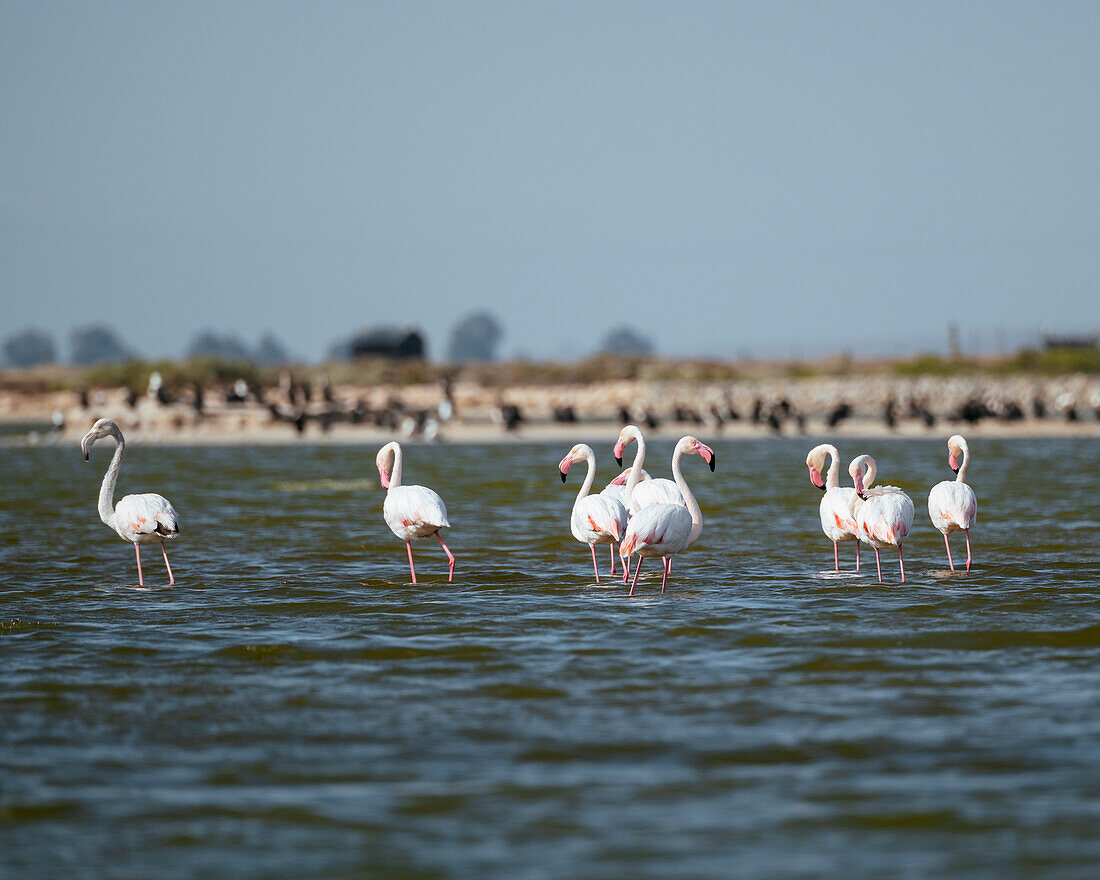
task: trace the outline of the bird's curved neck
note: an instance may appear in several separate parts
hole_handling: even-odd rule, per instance
[[[826,449],[829,459],[830,464],[825,479],[826,489],[834,488],[839,486],[839,472],[840,464],[838,451],[835,446],[829,445]]]
[[[646,449],[644,440],[641,433],[634,434],[634,439],[637,445],[636,454],[627,479],[625,492],[629,507],[632,500],[632,494],[635,487],[640,480],[644,462]]]
[[[681,465],[682,452],[678,446],[672,458],[672,471],[674,480],[684,499],[686,507],[691,517],[692,524],[689,536],[689,543],[694,542],[702,532],[702,521],[701,510],[682,473]]]
[[[588,495],[593,484],[595,475],[595,469],[594,454],[590,451],[586,454],[587,470],[585,478],[576,497],[575,504]]]
[[[116,447],[111,461],[102,481],[99,498],[98,510],[101,520],[105,523],[110,524],[114,516],[114,506],[113,499],[125,447],[125,441],[120,433],[112,433],[116,441]]]
[[[956,476],[956,482],[961,483],[965,483],[969,462],[969,453],[968,446],[962,446],[962,461],[958,472]]]
[[[390,476],[390,488],[398,487],[402,485],[402,451],[400,445],[394,444],[393,451],[394,456],[392,470]]]

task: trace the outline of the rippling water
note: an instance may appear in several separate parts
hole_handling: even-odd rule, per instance
[[[913,493],[918,519],[907,552],[908,584],[898,585],[894,559],[881,586],[869,575],[836,577],[802,459],[814,441],[722,442],[703,436],[717,451],[718,471],[684,460],[706,517],[701,541],[676,561],[669,593],[661,596],[656,563],[632,600],[618,582],[594,584],[587,550],[568,535],[568,515],[580,476],[561,486],[555,468],[567,445],[407,447],[406,481],[434,486],[448,502],[457,582],[446,584],[446,561],[436,543],[417,543],[419,586],[410,585],[403,548],[382,523],[372,447],[130,449],[119,491],[160,491],[176,504],[184,532],[170,550],[178,586],[169,590],[159,558],[147,550],[146,590],[137,590],[132,550],[97,520],[96,496],[111,444],[98,444],[90,466],[69,447],[5,449],[0,527],[0,874],[16,877],[714,877],[1095,877],[1100,863],[1100,513],[1096,440],[977,441],[969,478],[980,498],[973,573],[945,576],[942,540],[927,521],[927,487],[948,477],[945,440],[846,442],[845,461],[866,450],[878,458],[881,478]],[[653,443],[649,470],[665,474],[672,443]],[[598,444],[600,485],[613,474],[609,438]]]

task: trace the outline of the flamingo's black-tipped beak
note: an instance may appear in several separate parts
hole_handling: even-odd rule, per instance
[[[620,467],[622,466],[623,460],[621,456],[615,456],[614,458],[616,462],[616,464]]]
[[[862,492],[858,492],[858,498],[859,496],[861,500],[867,501],[867,496]]]
[[[710,460],[709,465],[711,472],[715,472],[716,462],[716,455],[712,451]]]
[[[954,468],[951,468],[952,472],[956,474],[956,476],[959,472],[960,468],[956,467],[952,467]]]
[[[820,491],[824,492],[826,491],[826,487],[823,482],[820,486],[811,478],[811,483],[814,487],[819,489]]]
[[[87,462],[91,461],[90,460],[90,454],[86,452],[84,456],[84,460]]]
[[[561,480],[564,484],[567,480],[567,473],[559,470],[560,478],[561,476]]]

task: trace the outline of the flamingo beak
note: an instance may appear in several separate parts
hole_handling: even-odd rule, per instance
[[[616,443],[613,450],[613,456],[618,466],[622,467],[624,445],[621,439],[621,437]]]
[[[715,472],[716,462],[716,456],[713,450],[704,444],[699,443],[697,447],[698,454],[708,463],[711,472]]]
[[[567,479],[567,474],[573,462],[571,453],[561,460],[558,467],[562,482],[565,483]]]
[[[380,465],[378,469],[379,470],[380,480],[381,486],[386,489],[390,489],[390,478],[388,473]]]
[[[80,447],[86,462],[90,461],[90,448],[94,439],[92,436],[91,431],[81,439]]]
[[[949,465],[952,470],[955,474],[958,474],[960,467],[958,459],[953,451],[949,452]]]
[[[858,496],[863,500],[866,500],[866,498],[862,472],[858,471],[857,472],[854,477],[855,488]]]
[[[826,487],[821,475],[816,467],[810,466],[809,469],[809,476],[812,484],[821,490],[824,491]]]

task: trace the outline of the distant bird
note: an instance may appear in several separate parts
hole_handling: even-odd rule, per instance
[[[174,585],[174,578],[164,545],[165,540],[177,537],[180,531],[177,514],[169,501],[159,494],[149,493],[123,496],[115,505],[113,498],[125,447],[124,435],[114,421],[104,418],[98,420],[80,442],[85,461],[90,461],[90,449],[96,440],[109,436],[114,437],[117,446],[101,485],[98,508],[101,520],[125,540],[134,544],[140,585],[144,585],[140,551],[140,544],[157,543],[161,546],[170,585]]]
[[[933,525],[943,534],[950,568],[954,571],[948,535],[956,531],[963,531],[966,538],[967,553],[966,570],[970,571],[972,562],[969,532],[976,520],[977,503],[974,491],[965,481],[969,462],[968,446],[963,436],[955,434],[948,439],[949,465],[957,475],[955,481],[941,481],[930,490],[928,498],[928,509]]]
[[[433,490],[419,485],[402,486],[402,451],[398,442],[390,442],[381,448],[375,457],[382,487],[388,490],[383,506],[384,519],[393,533],[406,543],[413,585],[417,583],[412,553],[411,540],[432,535],[436,536],[449,561],[448,583],[452,581],[455,564],[455,558],[439,534],[441,528],[450,526],[445,505],[440,496]]]
[[[682,474],[680,460],[684,454],[700,455],[713,472],[715,468],[715,455],[712,449],[691,436],[685,436],[677,442],[672,459],[672,472],[685,504],[659,503],[642,508],[633,515],[628,524],[620,548],[620,554],[628,571],[630,554],[637,553],[639,557],[629,595],[633,596],[643,559],[652,556],[661,556],[663,561],[662,593],[665,592],[673,555],[686,549],[698,538],[702,530],[701,511]]]
[[[857,498],[854,504],[854,514],[860,540],[871,545],[875,550],[879,584],[882,582],[879,550],[886,547],[896,547],[898,551],[901,582],[905,582],[902,546],[912,527],[914,516],[914,507],[911,499],[899,487],[887,486],[870,488],[877,474],[877,465],[870,455],[861,455],[850,463],[849,472],[854,481]]]
[[[811,483],[824,492],[819,505],[819,514],[823,532],[833,542],[835,570],[839,571],[838,542],[854,541],[856,548],[856,571],[860,571],[860,543],[852,508],[852,503],[856,493],[854,488],[839,486],[839,455],[836,447],[829,444],[821,444],[810,451],[805,459]],[[827,456],[830,461],[826,477],[821,478]]]
[[[590,546],[596,581],[600,582],[595,548],[597,544],[611,544],[611,576],[616,574],[614,555],[627,525],[628,516],[625,506],[612,495],[603,493],[589,494],[594,480],[595,468],[595,456],[591,447],[586,444],[576,444],[560,462],[558,468],[563,484],[572,464],[587,460],[587,473],[574,503],[570,520],[571,532],[577,540]]]
[[[617,464],[622,465],[624,447],[631,442],[637,442],[637,450],[626,484],[627,509],[632,515],[643,507],[659,503],[672,503],[684,505],[684,499],[675,482],[664,478],[650,479],[642,482],[641,478],[646,451],[646,446],[641,430],[632,424],[622,428],[613,450],[613,454]]]
[[[842,401],[833,408],[828,415],[826,421],[827,426],[831,428],[835,427],[843,420],[850,417],[853,413],[851,406],[847,403]]]

